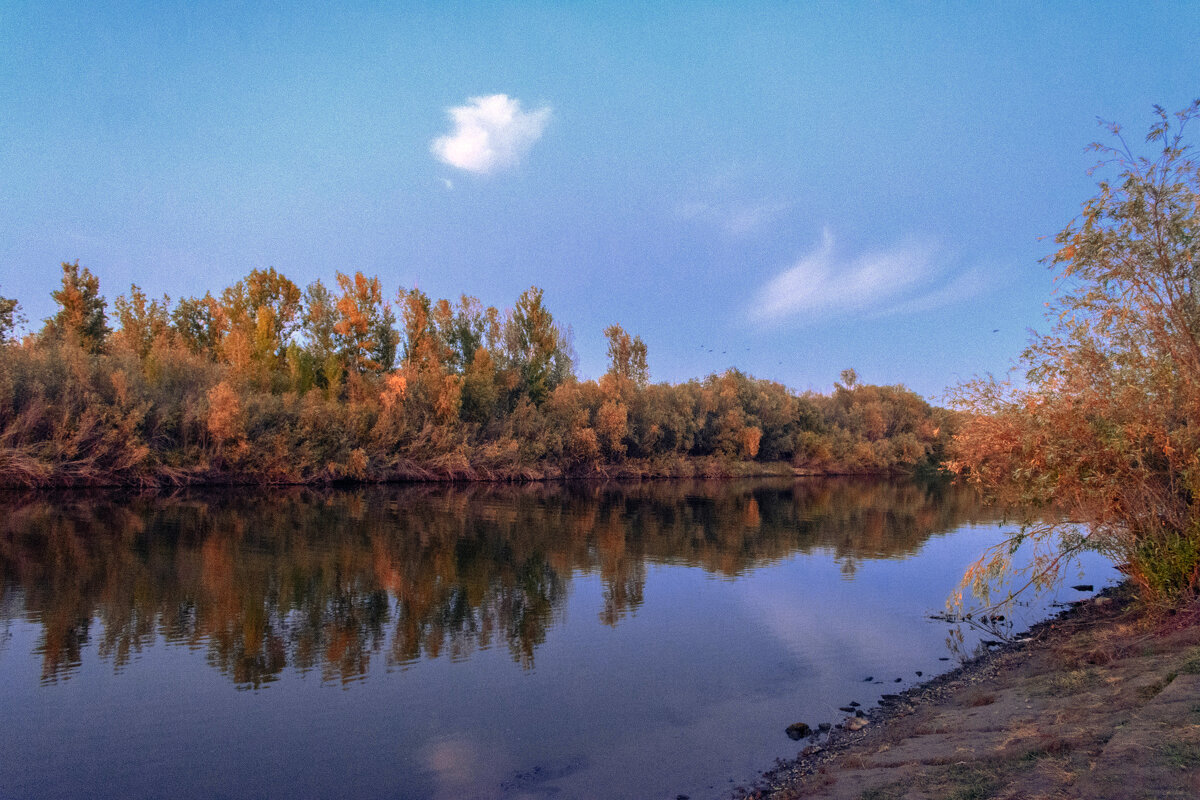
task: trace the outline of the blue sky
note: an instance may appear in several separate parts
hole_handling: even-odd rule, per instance
[[[1096,117],[1121,121],[1139,142],[1155,102],[1175,111],[1200,95],[1200,7],[1193,3],[516,3],[482,9],[466,4],[391,4],[53,3],[0,1],[0,294],[18,297],[32,325],[51,313],[60,262],[77,260],[97,274],[109,301],[135,283],[152,294],[190,295],[219,290],[255,268],[274,266],[302,285],[353,269],[380,276],[389,294],[413,285],[438,298],[466,293],[504,309],[529,285],[541,286],[555,318],[572,326],[582,377],[605,371],[604,327],[616,321],[647,341],[652,379],[678,381],[734,367],[802,389],[827,390],[845,366],[872,383],[903,383],[932,399],[962,378],[1007,369],[1042,318],[1053,280],[1039,260],[1094,187],[1086,144],[1101,136]]]

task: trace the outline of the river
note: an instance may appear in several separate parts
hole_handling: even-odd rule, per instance
[[[403,486],[186,492],[172,496],[89,493],[0,494],[0,754],[0,788],[13,797],[707,798],[721,796],[804,746],[784,733],[793,722],[837,723],[850,700],[865,705],[949,668],[989,633],[934,620],[967,564],[1008,529],[969,490],[936,484],[850,479],[505,486]],[[1047,614],[1052,595],[1009,612],[998,633],[1011,633]],[[1098,589],[1116,574],[1096,558],[1078,573]]]

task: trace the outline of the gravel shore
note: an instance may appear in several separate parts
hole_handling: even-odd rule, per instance
[[[1031,629],[1019,642],[1001,645],[942,676],[890,697],[855,723],[851,717],[804,748],[795,760],[779,764],[752,787],[739,789],[733,797],[758,800],[814,797],[862,800],[920,800],[924,798],[1200,798],[1200,603],[1167,615],[1136,607],[1127,588],[1117,588],[1080,603]]]

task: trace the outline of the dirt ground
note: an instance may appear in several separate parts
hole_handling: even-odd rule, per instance
[[[737,797],[762,799],[825,798],[864,800],[981,800],[991,798],[1108,800],[1154,798],[1200,798],[1200,602],[1171,614],[1137,609],[1119,590],[1114,595],[1086,601],[1059,618],[1035,627],[1024,643],[1005,647],[867,713],[865,728],[855,731],[842,727],[809,745],[795,762],[782,763],[751,789],[739,790]]]

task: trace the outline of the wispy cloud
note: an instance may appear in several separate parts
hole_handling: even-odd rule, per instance
[[[520,101],[501,93],[488,96],[469,98],[465,105],[449,108],[448,112],[454,127],[450,133],[434,140],[431,145],[432,152],[442,162],[459,169],[480,174],[485,174],[515,166],[541,136],[551,117],[551,109],[547,106],[523,112]]]
[[[914,314],[950,305],[967,300],[978,295],[989,288],[991,284],[987,271],[978,267],[971,267],[940,286],[902,301],[886,309],[886,313],[903,314]]]
[[[766,227],[792,208],[793,203],[767,200],[763,199],[757,202],[721,205],[704,202],[691,202],[679,207],[679,215],[685,219],[697,219],[714,226],[730,236],[739,237],[750,235]]]
[[[947,269],[936,262],[937,250],[932,244],[910,238],[880,250],[847,257],[837,251],[832,231],[826,229],[818,246],[767,282],[757,293],[750,317],[758,322],[771,322],[798,316],[827,318],[849,313],[881,314],[922,311],[956,302],[977,294],[985,288],[984,274],[972,269],[951,278]]]

